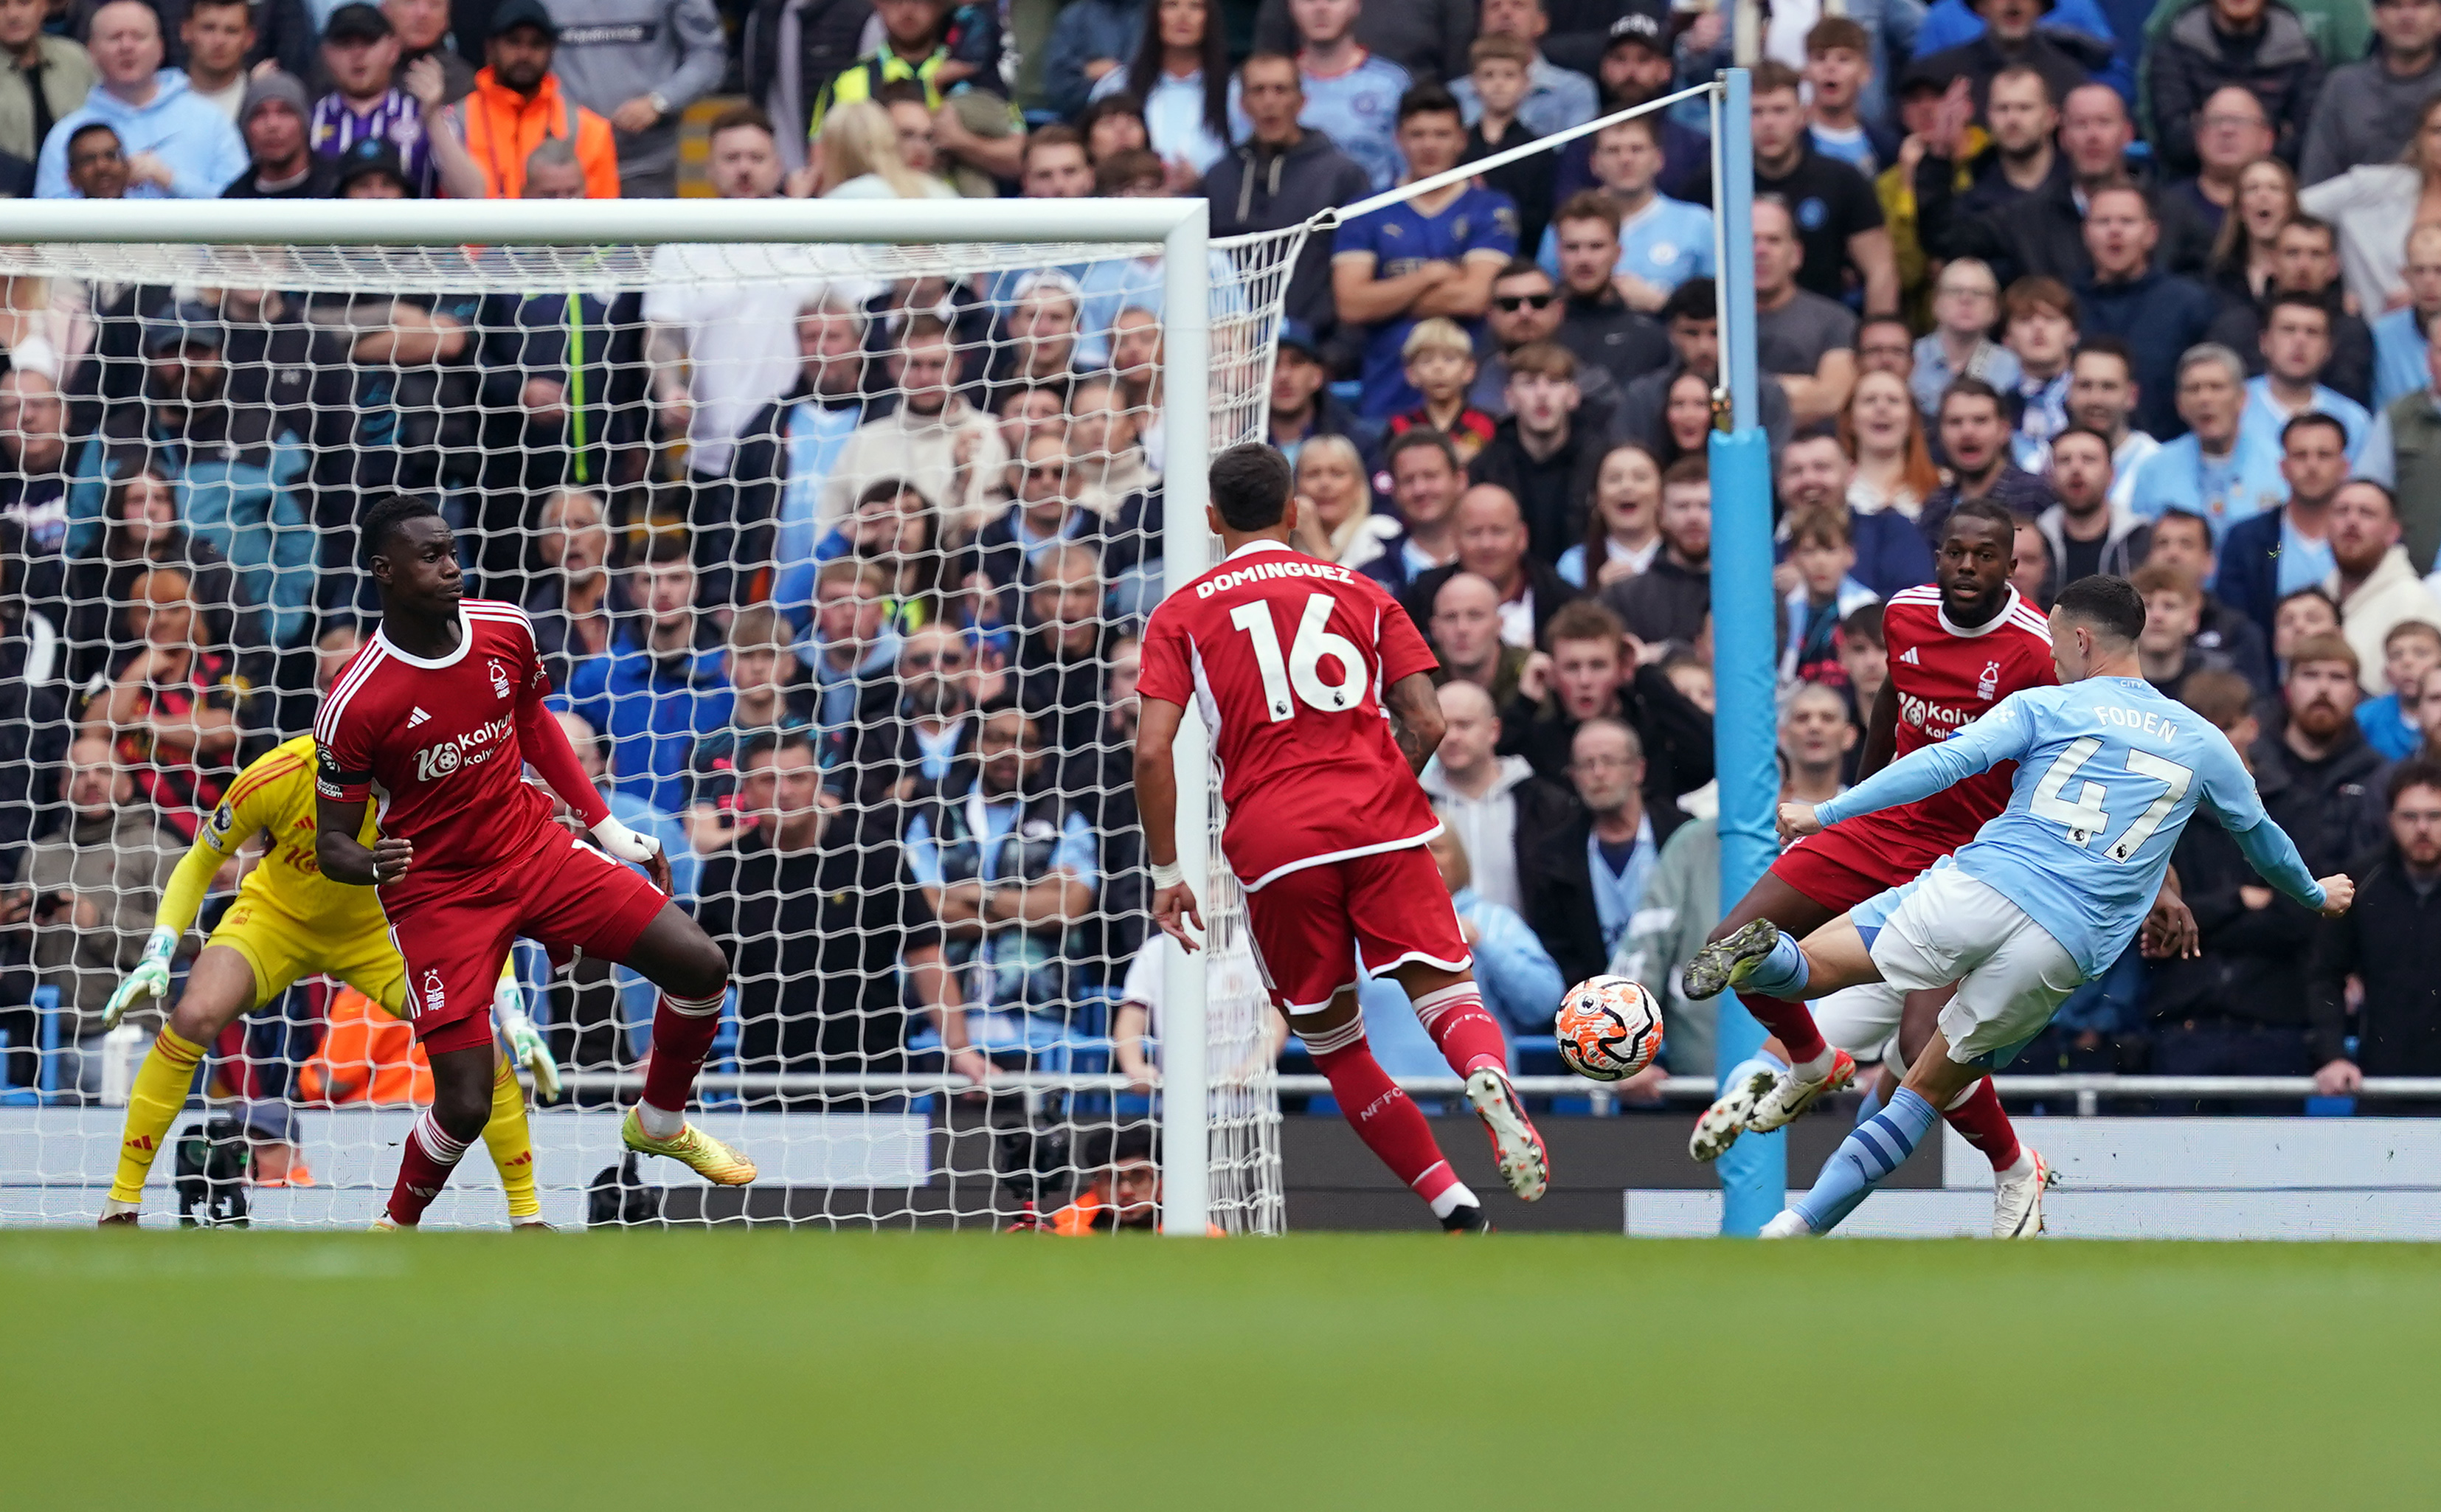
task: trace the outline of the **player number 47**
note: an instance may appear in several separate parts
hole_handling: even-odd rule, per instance
[[[2101,783],[2080,780],[2073,801],[2064,796],[2070,782],[2101,747],[2101,740],[2088,736],[2073,743],[2053,763],[2038,785],[2028,806],[2035,817],[2065,825],[2070,844],[2085,848],[2107,830],[2111,818],[2103,804],[2107,793]],[[2124,762],[2129,774],[2160,780],[2166,787],[2118,839],[2103,852],[2112,860],[2125,862],[2140,850],[2185,794],[2195,778],[2192,769],[2143,750],[2129,749]]]
[[[1248,634],[1261,677],[1269,720],[1277,723],[1293,716],[1292,695],[1322,712],[1339,712],[1355,707],[1362,699],[1366,671],[1361,652],[1351,641],[1328,630],[1328,621],[1335,602],[1329,594],[1316,592],[1309,597],[1287,657],[1283,658],[1269,603],[1260,600],[1240,604],[1231,612],[1231,623]],[[1320,665],[1326,658],[1338,664],[1338,681],[1325,681]]]

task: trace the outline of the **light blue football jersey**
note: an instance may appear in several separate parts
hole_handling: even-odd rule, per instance
[[[2319,908],[2323,894],[2288,838],[2266,815],[2251,775],[2228,739],[2207,720],[2137,678],[2101,677],[2016,693],[1941,744],[1919,749],[1817,810],[1826,823],[1914,801],[2004,761],[2017,762],[2009,804],[1954,855],[1954,865],[2016,903],[2071,954],[2088,979],[2116,960],[2141,927],[2161,885],[2178,837],[2199,802],[2209,806],[2265,879],[2295,900]]]

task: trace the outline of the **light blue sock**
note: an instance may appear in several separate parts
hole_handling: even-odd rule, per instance
[[[1878,1074],[1867,1074],[1864,1078],[1866,1086],[1856,1121],[1858,1126],[1869,1121],[1878,1113],[1884,1106],[1880,1096],[1880,1079]]]
[[[1738,983],[1739,990],[1795,1002],[1803,1002],[1809,974],[1806,961],[1795,938],[1782,930],[1768,955]]]
[[[1925,1099],[1903,1087],[1893,1096],[1888,1107],[1853,1129],[1825,1166],[1810,1193],[1792,1205],[1816,1234],[1826,1233],[1839,1222],[1912,1153],[1940,1118],[1937,1110]]]

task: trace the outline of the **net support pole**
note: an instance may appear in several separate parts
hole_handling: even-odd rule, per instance
[[[1712,530],[1710,567],[1722,906],[1725,916],[1761,878],[1777,854],[1776,652],[1770,459],[1760,410],[1752,231],[1753,174],[1747,69],[1727,69],[1715,108],[1714,160],[1717,207],[1725,254],[1720,262],[1720,366],[1728,403],[1709,441]],[[1751,1237],[1785,1203],[1785,1135],[1742,1137],[1717,1163],[1723,1193],[1722,1233]],[[1763,1027],[1729,993],[1717,998],[1716,1066],[1723,1072],[1758,1052],[1765,1037]]]
[[[1165,593],[1176,591],[1206,571],[1212,549],[1205,513],[1210,424],[1208,211],[1196,200],[1195,212],[1168,230],[1164,241],[1164,506],[1162,534]],[[1205,956],[1172,951],[1166,969],[1160,1039],[1162,1061],[1163,1233],[1169,1235],[1203,1236],[1210,1221]],[[1211,909],[1208,735],[1198,708],[1189,708],[1175,739],[1179,862],[1201,905]]]

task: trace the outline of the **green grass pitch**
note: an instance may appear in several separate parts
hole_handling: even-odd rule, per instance
[[[0,1234],[1,1506],[28,1507],[606,1508],[2270,1508],[2432,1505],[2441,1457],[2432,1367],[2441,1346],[2441,1251],[2414,1247],[1829,1242],[1800,1245],[1304,1235],[1270,1242],[1079,1241],[976,1234],[335,1235],[51,1233]]]

